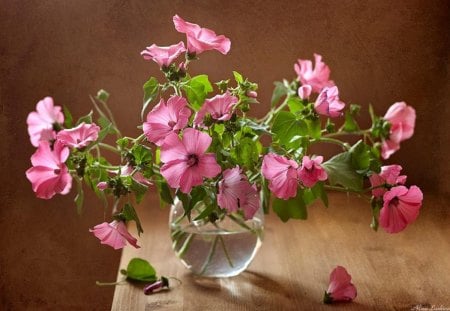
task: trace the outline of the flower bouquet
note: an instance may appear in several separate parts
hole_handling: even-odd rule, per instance
[[[127,229],[127,222],[135,222],[138,235],[144,232],[133,205],[141,201],[148,190],[157,191],[162,203],[172,205],[170,225],[173,247],[177,254],[194,273],[212,276],[228,276],[237,274],[246,268],[261,243],[263,226],[263,211],[268,212],[270,208],[284,221],[307,218],[307,206],[319,198],[328,207],[327,191],[351,192],[366,198],[373,215],[370,226],[376,231],[379,226],[389,233],[399,233],[418,216],[422,201],[422,191],[416,186],[407,187],[399,165],[382,166],[382,159],[387,159],[400,148],[400,143],[414,135],[415,110],[403,102],[394,103],[381,118],[369,107],[372,124],[366,129],[360,127],[357,121],[361,106],[346,104],[341,100],[338,88],[330,78],[330,69],[316,53],[313,61],[300,59],[294,66],[296,78],[276,82],[269,110],[263,118],[256,119],[248,115],[251,106],[258,104],[257,85],[234,70],[232,77],[212,83],[206,74],[190,76],[189,67],[204,51],[215,50],[225,55],[230,51],[230,40],[226,37],[187,21],[175,14],[173,21],[177,31],[186,35],[187,41],[164,47],[153,44],[141,52],[143,59],[157,62],[164,77],[162,81],[152,76],[143,86],[142,134],[137,137],[123,136],[108,105],[109,94],[102,89],[91,99],[97,115],[91,112],[75,121],[68,108],[54,105],[52,98],[47,97],[37,103],[36,111],[29,113],[27,121],[31,142],[37,149],[31,158],[32,166],[26,173],[38,198],[49,199],[56,194],[68,194],[75,183],[76,189],[75,204],[81,212],[85,189],[91,189],[107,205],[107,196],[113,197],[112,216],[90,230],[102,243],[119,250],[128,243],[138,249],[138,241]],[[335,144],[341,151],[329,159],[310,152],[314,144]],[[104,151],[117,154],[118,162],[114,164],[104,156]],[[361,138],[353,145],[346,141],[350,135]]]

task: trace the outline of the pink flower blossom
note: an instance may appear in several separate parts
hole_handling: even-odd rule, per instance
[[[322,156],[316,156],[311,159],[307,156],[304,156],[302,160],[302,165],[300,169],[298,169],[298,177],[305,187],[312,187],[319,181],[325,181],[328,177],[327,173],[320,164],[324,161]]]
[[[390,156],[400,148],[400,142],[401,142],[413,136],[414,131],[416,116],[415,109],[403,102],[396,102],[389,108],[384,117],[391,125],[389,139],[384,140],[382,143],[382,157],[385,159],[389,158]]]
[[[136,248],[141,248],[137,244],[137,239],[132,236],[128,231],[124,222],[115,220],[110,223],[104,222],[96,226],[92,229],[88,229],[101,241],[101,244],[105,244],[110,246],[117,250],[123,248],[126,244],[126,240],[131,245]]]
[[[380,211],[379,224],[387,233],[397,233],[405,229],[407,225],[415,221],[419,213],[419,210],[422,204],[423,194],[417,186],[411,186],[409,189],[404,186],[397,186],[392,188],[384,194],[383,198],[384,202],[382,209]]]
[[[168,183],[173,188],[180,188],[182,192],[189,193],[193,187],[202,184],[204,177],[209,178],[213,178],[221,172],[221,168],[217,163],[214,153],[205,153],[212,141],[211,137],[207,134],[191,128],[188,128],[183,131],[182,141],[176,134],[172,133],[166,138],[161,148],[161,161],[165,163],[161,168],[161,173]]]
[[[153,44],[141,52],[141,54],[145,60],[152,60],[156,62],[161,67],[167,67],[177,58],[186,51],[184,44],[181,40],[178,44],[171,45],[166,47],[156,46],[158,45]]]
[[[403,185],[406,181],[407,175],[401,175],[400,177],[400,172],[403,168],[399,165],[390,165],[381,167],[381,171],[380,174],[373,174],[369,177],[371,184],[371,188],[376,188],[371,191],[374,197],[382,197],[387,190],[385,185],[394,186],[399,185]]]
[[[171,133],[179,133],[177,132],[185,127],[191,114],[191,110],[187,106],[187,102],[185,98],[178,96],[173,96],[169,98],[166,105],[165,100],[161,98],[160,102],[148,113],[146,121],[143,125],[143,130],[148,140],[159,146],[163,144],[165,138]]]
[[[318,114],[330,117],[338,117],[342,115],[342,109],[346,106],[339,98],[339,92],[337,86],[332,87],[326,87],[321,91],[314,104],[314,109]]]
[[[210,114],[213,119],[222,121],[231,119],[232,114],[232,110],[234,106],[238,103],[238,98],[231,95],[228,91],[221,95],[217,95],[210,99],[206,99],[203,105],[196,115],[194,122],[195,125],[201,125],[206,114]]]
[[[306,84],[301,86],[300,86],[298,90],[298,96],[303,100],[308,100],[312,92],[312,88],[311,85]]]
[[[101,191],[103,191],[107,189],[108,187],[108,183],[103,181],[104,182],[100,182],[97,184],[97,188]]]
[[[260,199],[256,187],[248,182],[247,176],[241,172],[240,168],[238,166],[234,168],[225,170],[223,173],[223,178],[219,183],[219,192],[217,197],[218,205],[222,208],[226,209],[229,213],[236,212],[239,208],[243,210],[245,219],[251,219],[260,207]]]
[[[64,122],[64,116],[62,112],[60,106],[54,106],[53,99],[50,97],[46,97],[37,103],[36,107],[36,111],[30,113],[27,118],[28,131],[32,145],[38,148],[40,140],[49,141],[55,139],[56,134],[53,128],[54,123],[61,124]]]
[[[41,141],[38,148],[31,158],[32,167],[25,172],[28,179],[32,184],[32,188],[38,198],[46,199],[50,199],[56,194],[66,194],[70,191],[72,183],[72,178],[67,167],[64,163],[67,159],[69,155],[69,149],[57,141],[54,145],[53,150],[50,147],[50,143],[46,141]]]
[[[330,303],[340,301],[350,301],[356,298],[357,294],[356,288],[351,282],[351,276],[344,267],[338,266],[330,273],[330,281],[329,286],[325,294],[324,299],[324,303]]]
[[[135,181],[142,184],[146,186],[149,186],[153,184],[147,179],[144,176],[141,172],[138,171],[134,173],[132,177]],[[129,165],[125,165],[127,166],[122,166],[120,169],[120,174],[123,176],[127,176],[131,174],[134,170],[133,166]]]
[[[100,127],[93,123],[91,124],[86,124],[83,122],[76,127],[71,129],[65,129],[59,132],[56,137],[60,142],[69,147],[76,148],[80,149],[87,146],[90,143],[97,140],[99,131],[100,131]]]
[[[318,54],[314,54],[315,60],[315,66],[314,71],[312,67],[312,62],[309,60],[305,60],[299,59],[297,64],[294,65],[294,68],[298,76],[298,80],[303,84],[307,84],[311,86],[313,92],[318,93],[325,87],[329,87],[334,86],[334,81],[329,80],[330,74],[330,69],[326,64],[322,62],[322,56]]]
[[[212,50],[214,49],[225,55],[229,52],[231,44],[229,39],[222,35],[218,35],[213,31],[206,28],[202,28],[198,25],[186,21],[177,15],[173,16],[173,20],[175,27],[178,32],[185,33],[187,37],[187,48],[190,54],[191,53],[199,54],[205,51]]]
[[[273,192],[276,197],[283,199],[288,199],[296,196],[297,192],[298,180],[298,173],[297,175],[298,164],[294,161],[286,158],[282,156],[271,153],[264,156],[262,164],[262,173],[265,178],[269,180],[269,189]]]

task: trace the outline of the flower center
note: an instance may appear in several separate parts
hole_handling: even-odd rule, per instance
[[[168,126],[172,128],[176,125],[176,122],[171,120],[171,121],[168,122]]]
[[[61,171],[59,168],[57,169],[55,169],[54,172],[55,175],[59,175]]]
[[[399,201],[398,197],[394,197],[390,202],[390,205],[392,205],[396,207],[398,205]]]
[[[189,155],[188,156],[187,165],[190,167],[196,165],[197,165],[199,160],[197,155],[195,154],[191,154]]]

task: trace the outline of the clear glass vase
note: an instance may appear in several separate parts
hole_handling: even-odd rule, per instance
[[[189,269],[195,275],[206,277],[229,277],[237,275],[245,270],[249,265],[255,256],[262,243],[264,226],[264,214],[261,207],[251,220],[245,220],[238,215],[224,215],[223,218],[218,220],[213,223],[203,220],[194,220],[200,212],[193,210],[191,216],[191,221],[185,216],[182,202],[176,199],[174,203],[171,207],[169,224],[170,228],[172,243],[172,247],[176,255],[181,261],[185,267]]]

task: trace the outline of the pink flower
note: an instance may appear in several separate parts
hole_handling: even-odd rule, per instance
[[[322,62],[322,56],[318,54],[314,54],[315,60],[315,66],[314,71],[312,67],[312,62],[309,60],[305,60],[299,59],[297,64],[294,65],[294,68],[298,76],[298,80],[303,84],[307,84],[311,86],[313,92],[318,93],[325,87],[329,87],[334,86],[334,81],[329,80],[330,74],[330,69],[326,64]]]
[[[246,95],[251,98],[257,98],[258,95],[256,91],[247,91]]]
[[[40,140],[49,141],[55,139],[55,132],[52,126],[56,123],[61,125],[64,121],[64,116],[62,112],[60,106],[54,106],[53,99],[50,97],[46,97],[37,103],[36,108],[36,112],[32,112],[28,115],[27,119],[28,131],[32,145],[38,148]]]
[[[223,178],[219,183],[219,192],[217,197],[218,205],[222,208],[226,209],[229,213],[236,212],[239,208],[243,210],[245,219],[251,219],[260,207],[260,199],[256,187],[248,182],[247,176],[241,172],[240,168],[238,166],[234,168],[225,170],[223,173]]]
[[[91,124],[86,124],[83,122],[76,127],[71,129],[65,129],[59,132],[56,137],[60,142],[69,147],[76,148],[80,149],[87,146],[90,143],[97,140],[99,131],[100,131],[100,127],[93,123]]]
[[[386,191],[386,187],[387,185],[391,186],[402,185],[406,182],[407,175],[401,175],[400,177],[400,172],[403,168],[399,165],[390,165],[381,167],[381,171],[380,174],[372,174],[369,178],[371,183],[371,187],[374,188],[372,191],[373,196],[378,197],[383,196]]]
[[[238,98],[231,95],[228,91],[221,95],[217,95],[210,99],[206,99],[203,105],[196,115],[194,122],[195,125],[201,125],[206,114],[209,113],[213,119],[222,121],[231,119],[232,114],[232,110],[234,106],[238,103]]]
[[[182,140],[176,134],[172,133],[166,138],[161,148],[161,161],[165,163],[161,168],[161,173],[171,187],[176,188],[180,187],[181,191],[185,193],[189,193],[193,187],[202,184],[203,177],[212,178],[221,173],[221,167],[217,164],[214,153],[205,153],[212,141],[211,137],[207,134],[191,128],[184,129]]]
[[[314,104],[315,111],[319,114],[330,117],[338,117],[342,115],[342,110],[346,104],[339,100],[339,92],[337,86],[332,87],[326,87],[321,91]]]
[[[26,175],[28,179],[32,184],[32,188],[38,198],[46,199],[50,199],[56,194],[66,194],[70,191],[72,183],[72,178],[67,167],[64,163],[69,156],[69,149],[57,141],[52,150],[48,141],[41,141],[38,148],[31,158],[31,160],[33,167],[26,171]]]
[[[177,132],[185,127],[191,114],[191,110],[187,106],[187,102],[185,98],[178,96],[171,96],[166,104],[162,98],[158,104],[148,113],[146,122],[143,125],[143,130],[148,140],[159,146],[163,144],[165,138],[171,133]]]
[[[184,44],[181,40],[178,44],[172,45],[165,47],[158,46],[153,44],[141,52],[141,54],[145,60],[152,60],[156,62],[161,67],[167,67],[179,56],[186,51]]]
[[[187,48],[190,54],[191,53],[199,54],[205,51],[212,50],[214,49],[225,55],[229,52],[231,43],[229,39],[222,35],[218,35],[213,31],[209,29],[205,28],[201,28],[199,25],[187,22],[177,15],[173,16],[173,20],[175,27],[178,32],[185,33],[187,37]]]
[[[134,247],[137,248],[141,248],[137,244],[137,239],[132,236],[128,231],[124,222],[115,220],[110,223],[104,222],[96,226],[92,229],[88,229],[101,241],[101,244],[106,244],[112,247],[117,250],[122,248],[126,245],[126,241]]]
[[[108,187],[108,183],[106,182],[100,182],[97,184],[97,188],[101,191],[103,191],[107,189]]]
[[[384,117],[391,125],[390,130],[390,134],[389,139],[382,141],[382,157],[385,159],[389,158],[390,156],[400,148],[400,142],[401,142],[413,136],[414,131],[416,116],[415,109],[403,102],[396,102],[389,108]]]
[[[311,85],[306,84],[301,86],[300,86],[298,90],[298,96],[303,100],[308,100],[312,92],[312,88]]]
[[[271,153],[264,156],[262,166],[262,173],[265,178],[269,180],[269,189],[273,192],[276,197],[283,199],[288,199],[296,196],[297,192],[298,180],[298,173],[297,175],[298,164],[294,161],[286,158],[282,156]]]
[[[383,227],[386,232],[391,233],[397,233],[405,229],[407,225],[415,221],[419,213],[419,210],[422,204],[423,195],[420,189],[416,186],[411,186],[409,189],[404,186],[397,186],[392,188],[384,194],[383,198],[384,202],[382,209],[380,211],[379,223],[381,227]]]
[[[344,267],[338,266],[330,273],[330,281],[329,286],[324,296],[324,303],[330,303],[340,301],[350,301],[356,298],[357,294],[356,288],[351,282],[351,276]]]
[[[141,172],[138,171],[134,173],[132,177],[135,181],[142,184],[146,186],[149,186],[153,184],[147,179],[144,176]],[[127,176],[131,174],[134,170],[133,166],[129,165],[125,165],[127,166],[122,166],[120,169],[120,174],[123,176]]]
[[[316,156],[311,159],[307,156],[304,156],[302,160],[302,165],[298,172],[298,177],[305,187],[312,187],[319,181],[325,181],[328,177],[327,172],[322,168],[321,164],[323,160],[323,156]]]

